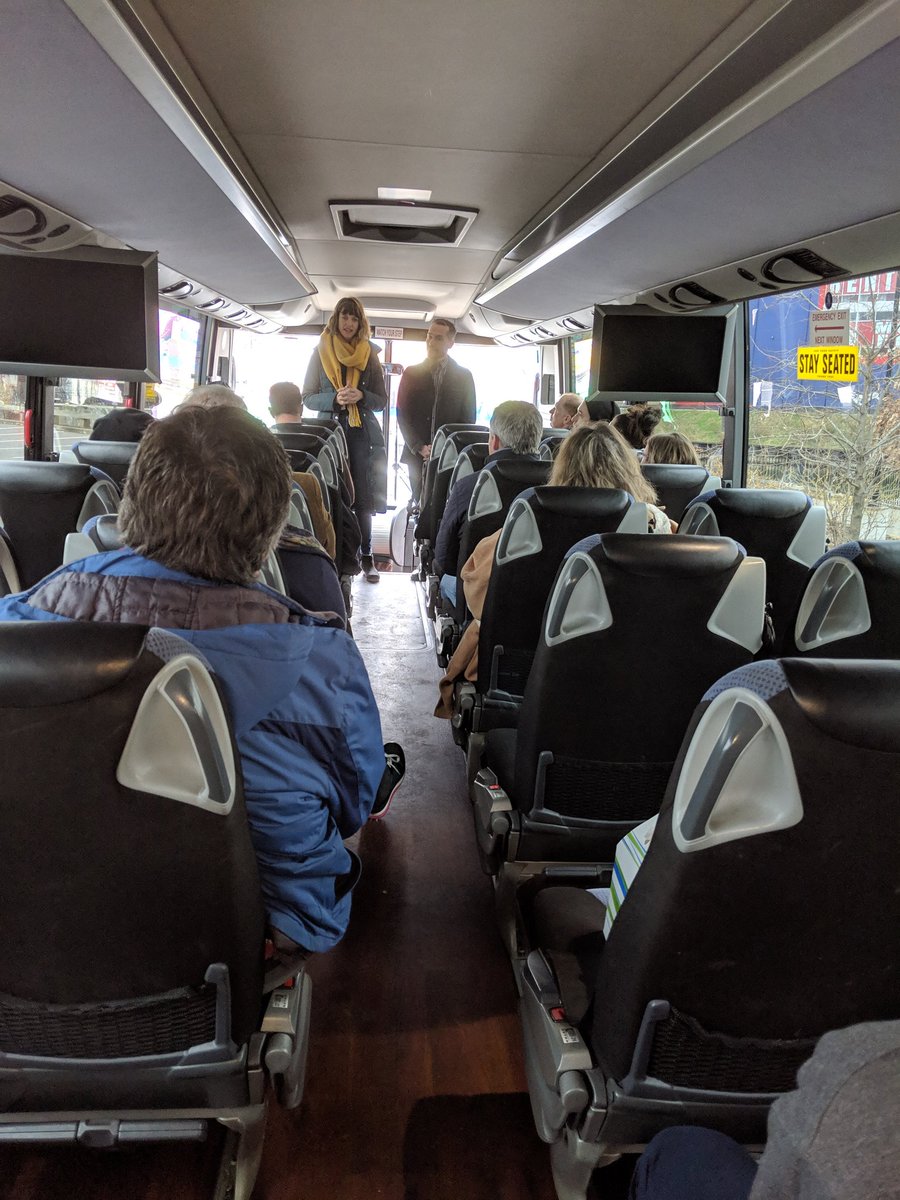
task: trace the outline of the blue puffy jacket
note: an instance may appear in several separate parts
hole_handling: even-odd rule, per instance
[[[312,952],[328,949],[340,939],[348,925],[353,861],[341,839],[351,836],[367,818],[385,767],[379,715],[362,658],[350,636],[261,585],[220,585],[177,572],[126,549],[92,556],[57,571],[24,593],[0,599],[0,621],[73,619],[133,622],[166,628],[191,643],[213,669],[225,692],[242,763],[247,811],[269,923]]]

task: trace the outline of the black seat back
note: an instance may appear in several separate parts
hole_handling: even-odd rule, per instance
[[[463,448],[460,452],[450,478],[447,495],[449,496],[458,481],[470,475],[478,474],[484,467],[488,454],[488,443],[485,441],[472,444]]]
[[[487,445],[488,435],[486,429],[471,428],[450,431],[444,438],[432,473],[433,477],[430,495],[424,499],[415,534],[418,540],[435,541],[450,489],[450,482],[460,454],[466,448],[472,445]]]
[[[550,461],[555,459],[561,448],[565,438],[569,431],[565,430],[545,429],[542,434],[539,450],[540,458]]]
[[[685,509],[689,502],[711,488],[710,475],[705,467],[686,464],[641,463],[641,472],[656,491],[658,504],[674,522],[680,522]]]
[[[546,603],[558,570],[568,548],[588,535],[616,531],[632,503],[631,497],[622,490],[543,486],[526,490],[514,500],[507,515],[496,551],[482,612],[479,638],[478,691],[485,692],[498,690],[522,696],[541,631]]]
[[[458,423],[448,423],[438,428],[434,433],[431,445],[431,452],[423,467],[422,492],[419,503],[420,513],[424,512],[430,500],[437,472],[441,451],[446,440],[452,433],[463,431],[481,431],[487,433],[487,427],[472,424]],[[421,536],[416,532],[415,537]]]
[[[672,1085],[749,1096],[790,1090],[798,1067],[824,1032],[856,1023],[900,1018],[900,959],[885,943],[884,931],[900,928],[900,841],[885,832],[896,827],[900,740],[900,663],[791,659],[755,664],[720,681],[705,695],[684,741],[647,855],[620,909],[601,957],[594,999],[593,1044],[605,1068],[630,1091],[672,1099],[642,1075]]]
[[[74,444],[71,448],[74,455],[79,462],[99,469],[112,479],[121,490],[130,464],[138,448],[139,442],[97,441],[88,440]]]
[[[0,520],[12,552],[21,588],[28,588],[62,564],[66,534],[80,529],[89,517],[117,509],[116,487],[107,480],[98,479],[87,465],[50,462],[0,462]]]
[[[844,544],[831,550],[811,569],[794,618],[787,632],[785,653],[834,658],[900,659],[900,543],[891,541],[859,541]]]
[[[179,1091],[171,1064],[194,1047],[205,1046],[196,1063],[229,1062],[257,1025],[261,989],[264,922],[257,869],[244,809],[240,768],[225,711],[212,678],[186,641],[165,632],[129,625],[65,622],[0,625],[0,755],[4,764],[2,802],[4,833],[0,855],[0,1108],[83,1105],[139,1107],[151,1101],[137,1076],[155,1069],[157,1083],[170,1098]],[[181,1096],[205,1097],[201,1080],[183,1080]],[[80,1060],[136,1059],[98,1072]]]
[[[691,713],[707,688],[726,671],[749,662],[761,643],[765,568],[759,560],[749,560],[732,539],[611,533],[601,535],[590,550],[573,553],[562,565],[552,591],[519,717],[514,800],[532,834],[532,847],[520,846],[519,858],[576,857],[581,861],[611,861],[617,839],[633,826],[657,811]]]
[[[764,558],[767,569],[767,601],[771,606],[775,632],[774,653],[780,653],[810,567],[821,557],[825,549],[825,510],[813,504],[804,493],[792,489],[719,489],[696,498],[686,507],[679,532],[687,534],[710,534],[730,537],[745,547],[748,553]]]
[[[524,490],[545,485],[551,469],[551,463],[535,458],[500,458],[491,463],[479,473],[460,535],[460,553],[457,566],[461,568],[480,540],[501,528],[513,502]]]

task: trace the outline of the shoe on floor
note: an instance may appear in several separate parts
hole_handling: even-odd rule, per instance
[[[361,559],[361,566],[363,574],[367,582],[374,583],[380,581],[380,575],[374,564],[373,556],[363,556]]]
[[[390,742],[384,744],[385,762],[385,770],[376,797],[375,801],[368,820],[377,820],[386,816],[394,796],[402,782],[405,774],[405,757],[402,747],[397,743]]]

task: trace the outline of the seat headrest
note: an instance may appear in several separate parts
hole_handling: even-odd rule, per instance
[[[101,516],[94,517],[87,521],[82,532],[90,537],[94,544],[102,551],[109,551],[121,549],[124,545],[124,541],[121,531],[118,526],[117,517],[113,514],[106,514]]]
[[[715,491],[716,502],[723,509],[751,517],[787,518],[802,515],[811,505],[810,499],[805,493],[795,490],[783,489],[721,488]]]
[[[563,487],[543,485],[524,491],[518,499],[528,501],[535,510],[549,514],[569,515],[575,517],[604,517],[624,511],[631,503],[630,494],[621,489],[601,488]]]
[[[490,464],[490,468],[499,478],[513,482],[521,482],[525,486],[533,486],[545,482],[549,472],[550,466],[548,462],[536,458],[526,457],[507,457],[499,458]]]
[[[842,660],[795,658],[780,661],[795,701],[809,721],[831,737],[869,750],[900,753],[900,661],[848,659]]]
[[[56,623],[42,622],[0,622],[0,662],[4,663],[0,677],[0,707],[37,708],[82,700],[114,686],[129,674],[141,653],[148,628],[139,625],[66,621]]]
[[[80,462],[101,467],[108,464],[124,466],[129,463],[136,453],[140,442],[132,441],[92,441],[79,442],[72,446],[72,451]]]
[[[688,464],[652,463],[641,463],[641,473],[656,487],[701,487],[709,477],[706,467]]]
[[[634,574],[648,576],[677,574],[682,577],[699,576],[733,568],[736,561],[745,557],[745,552],[733,539],[725,537],[698,538],[688,535],[649,536],[641,534],[608,533],[600,535],[599,542],[588,552],[599,563],[604,560],[617,567]]]
[[[77,491],[89,487],[94,478],[88,465],[53,462],[17,461],[0,462],[0,489],[28,493],[39,493]]]

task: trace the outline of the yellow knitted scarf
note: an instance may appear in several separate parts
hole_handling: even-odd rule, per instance
[[[369,358],[371,347],[368,340],[360,340],[354,348],[337,336],[324,331],[319,340],[319,354],[322,365],[327,377],[337,391],[346,386],[356,388],[362,371],[366,368]],[[347,407],[349,426],[360,427],[362,423],[357,403]],[[342,378],[341,366],[346,367],[346,384]]]

